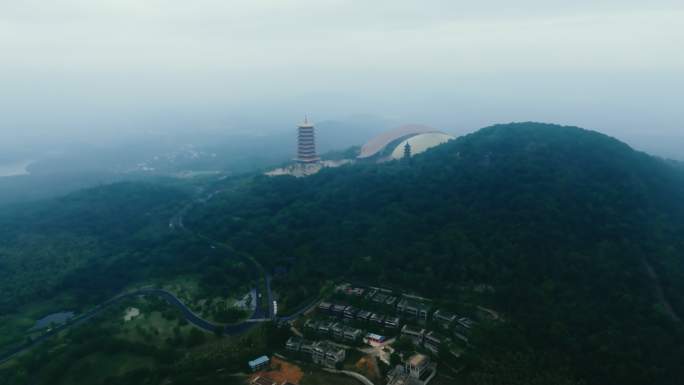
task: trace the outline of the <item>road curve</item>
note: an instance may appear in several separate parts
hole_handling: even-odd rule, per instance
[[[274,310],[274,304],[271,286],[271,277],[256,260],[250,259],[247,263],[254,263],[256,268],[264,274],[266,290],[264,298],[268,301],[266,311],[262,310],[259,301],[259,295],[254,298],[255,308],[249,319],[236,324],[222,325],[213,324],[197,315],[172,293],[162,289],[146,288],[120,294],[96,306],[87,312],[80,315],[66,323],[56,327],[35,339],[28,341],[5,352],[0,353],[0,366],[19,354],[34,347],[60,332],[88,321],[112,305],[128,298],[144,295],[153,295],[163,298],[166,302],[179,309],[186,320],[193,325],[205,331],[215,333],[219,329],[223,335],[235,335],[243,333],[254,327],[257,323],[277,320]],[[221,190],[210,193],[207,197],[195,200],[184,206],[168,223],[172,231],[176,229],[191,232],[184,224],[183,218],[195,203],[205,203],[217,194]],[[206,240],[214,247],[225,247],[224,245],[200,234],[195,234]],[[308,309],[308,307],[288,317],[283,317],[283,321],[290,321]]]
[[[44,334],[34,339],[0,354],[0,366],[19,354],[28,350],[36,346],[57,334],[67,329],[84,323],[90,320],[111,306],[124,300],[138,296],[155,296],[160,297],[173,306],[180,310],[184,318],[191,324],[207,332],[215,333],[219,329],[223,335],[237,335],[245,332],[260,322],[270,321],[270,319],[263,319],[257,318],[259,314],[255,309],[249,319],[236,324],[220,325],[214,324],[200,317],[171,292],[161,289],[149,288],[145,288],[118,295],[96,306],[92,309],[78,316],[65,324],[55,327]]]

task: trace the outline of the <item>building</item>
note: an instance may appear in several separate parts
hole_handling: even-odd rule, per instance
[[[316,331],[318,327],[318,322],[315,321],[311,319],[310,319],[305,322],[304,327],[306,329],[313,330],[311,331]]]
[[[345,327],[343,334],[343,338],[346,340],[351,341],[358,341],[361,337],[363,333],[364,332],[360,329],[353,328],[349,327]]]
[[[328,341],[321,341],[315,346],[312,353],[312,361],[317,364],[331,368],[335,368],[338,363],[342,363],[346,357],[346,353],[345,349]]]
[[[315,130],[314,125],[310,124],[307,118],[305,118],[304,122],[298,126],[298,141],[296,162],[304,164],[317,163],[321,160],[317,155],[315,141]]]
[[[334,314],[337,316],[343,316],[344,312],[348,306],[344,305],[336,304],[338,305],[333,305],[332,310],[333,314]]]
[[[300,349],[301,352],[307,354],[312,354],[317,344],[316,342],[311,341],[307,340],[303,340]]]
[[[318,307],[318,309],[324,312],[329,312],[331,309],[333,305],[331,303],[325,302],[321,302]]]
[[[372,333],[368,333],[364,339],[364,343],[365,342],[370,345],[371,344],[381,344],[385,342],[386,341],[386,337],[384,336]]]
[[[354,320],[359,310],[351,306],[350,306],[346,308],[344,312],[344,318],[348,320]]]
[[[402,336],[410,338],[414,344],[418,345],[422,344],[425,334],[425,329],[419,328],[414,327],[409,325],[405,325],[400,332]]]
[[[286,345],[286,349],[290,351],[296,352],[300,351],[301,347],[301,346],[304,341],[302,338],[296,337],[292,337],[287,340]]]
[[[338,339],[343,339],[344,337],[344,325],[338,322],[332,325],[331,330],[333,336]]]
[[[333,322],[329,321],[323,321],[318,324],[317,331],[322,334],[329,334],[333,325]]]
[[[441,323],[445,325],[449,325],[455,321],[458,317],[454,314],[447,311],[439,310],[437,310],[433,315],[433,319],[436,321]]]
[[[388,295],[381,293],[377,293],[372,299],[373,302],[381,304],[384,304],[388,297]]]
[[[270,359],[266,356],[262,356],[260,357],[259,357],[254,360],[248,362],[249,367],[252,372],[255,372],[268,366],[270,362]]]
[[[328,341],[321,341],[315,342],[292,337],[286,343],[286,349],[293,352],[300,352],[303,354],[310,355],[313,362],[330,368],[334,368],[339,363],[343,362],[346,357],[346,352],[344,348]],[[351,332],[356,335],[356,330]],[[359,329],[357,333],[362,333]]]
[[[415,378],[421,378],[424,372],[429,368],[430,360],[428,357],[422,354],[415,354],[408,359],[405,364],[405,369],[409,376]]]
[[[387,373],[387,385],[426,385],[433,379],[436,374],[436,363],[431,363],[429,357],[421,354],[415,354],[407,359],[404,363],[404,365],[398,365]]]
[[[362,160],[367,160],[380,162],[390,160],[403,158],[408,144],[409,152],[408,156],[414,156],[436,146],[455,138],[433,128],[421,125],[405,125],[383,133],[370,140],[363,146],[357,159]]]
[[[389,316],[385,318],[385,327],[390,328],[398,328],[400,325],[400,318],[398,317],[391,317]]]
[[[384,315],[380,314],[373,313],[370,319],[370,321],[379,325],[382,326],[384,325],[384,321],[385,317]]]
[[[431,331],[425,335],[424,340],[424,344],[425,348],[438,355],[441,344],[447,342],[447,337],[444,336],[433,331]]]
[[[362,310],[357,313],[357,319],[361,321],[369,321],[372,315],[372,313],[368,311]]]
[[[411,299],[407,298],[402,298],[402,300],[398,303],[397,308],[397,312],[406,316],[412,318],[418,319],[423,321],[427,321],[431,309],[431,305]]]

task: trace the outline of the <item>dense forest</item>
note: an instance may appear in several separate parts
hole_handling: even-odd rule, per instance
[[[510,322],[479,337],[477,354],[471,356],[470,378],[478,384],[580,383],[593,384],[676,384],[684,373],[684,329],[676,316],[684,313],[684,268],[682,234],[684,223],[684,174],[679,167],[639,152],[612,138],[579,128],[529,123],[491,126],[410,159],[383,164],[360,164],[322,172],[306,179],[257,177],[222,194],[187,219],[193,228],[229,242],[234,248],[252,255],[274,269],[286,268],[289,272],[274,282],[287,301],[303,301],[315,293],[323,280],[346,277],[373,283],[403,286],[436,298],[457,298],[487,286],[480,300],[503,312]]]
[[[210,248],[206,241],[189,232],[170,229],[169,220],[192,200],[192,186],[178,186],[156,183],[127,182],[93,188],[70,194],[61,198],[36,203],[7,206],[0,209],[0,351],[22,342],[33,321],[53,312],[71,310],[80,313],[120,293],[133,284],[159,284],[180,277],[195,276],[200,285],[197,294],[200,298],[234,294],[236,290],[257,277],[257,273],[228,250]]]
[[[0,346],[19,343],[32,319],[56,310],[85,310],[134,284],[159,283],[190,275],[196,276],[204,296],[227,295],[260,275],[239,261],[256,259],[273,274],[277,299],[284,312],[312,300],[329,281],[345,279],[411,290],[447,303],[490,306],[503,314],[506,323],[479,327],[472,339],[474,348],[463,358],[468,369],[465,380],[475,384],[676,384],[684,372],[684,328],[680,320],[684,314],[684,200],[684,170],[681,163],[661,160],[636,151],[617,140],[579,128],[527,123],[492,126],[408,159],[380,164],[363,163],[326,170],[308,178],[245,176],[199,182],[120,183],[79,191],[58,199],[0,208]],[[105,383],[154,383],[172,376],[178,383],[213,380],[200,374],[226,369],[241,371],[240,362],[270,346],[282,346],[283,334],[269,326],[245,337],[240,349],[223,340],[199,335],[161,302],[135,303],[147,313],[163,314],[155,319],[164,334],[120,323],[121,306],[101,316],[94,326],[75,328],[31,353],[0,375],[7,383],[44,382],[62,383],[60,367],[69,368],[65,378],[85,370],[96,374],[87,363],[94,354],[118,361],[131,352],[126,362],[145,361],[147,369],[104,379]],[[170,227],[170,221],[181,212],[190,231]],[[226,242],[227,248],[211,249],[204,236]],[[358,149],[328,155],[332,158],[346,157]],[[206,351],[212,345],[222,353]]]

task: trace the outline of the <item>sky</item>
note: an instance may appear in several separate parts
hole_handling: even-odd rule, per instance
[[[684,146],[684,3],[680,0],[573,0],[498,0],[482,1],[440,0],[54,0],[0,1],[0,151],[69,140],[111,140],[139,132],[218,131],[236,132],[254,126],[290,131],[305,113],[315,121],[367,114],[406,123],[425,123],[457,135],[492,124],[516,121],[539,121],[581,126],[607,133],[649,152],[682,159]]]

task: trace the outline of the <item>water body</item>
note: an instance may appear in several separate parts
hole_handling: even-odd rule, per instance
[[[33,161],[16,161],[14,162],[0,163],[0,177],[5,177],[23,175],[29,175],[28,167]]]
[[[39,320],[35,322],[37,323],[29,330],[32,331],[42,329],[49,327],[53,324],[57,326],[65,323],[74,317],[75,313],[71,311],[64,311],[62,312],[54,313],[46,316]]]

